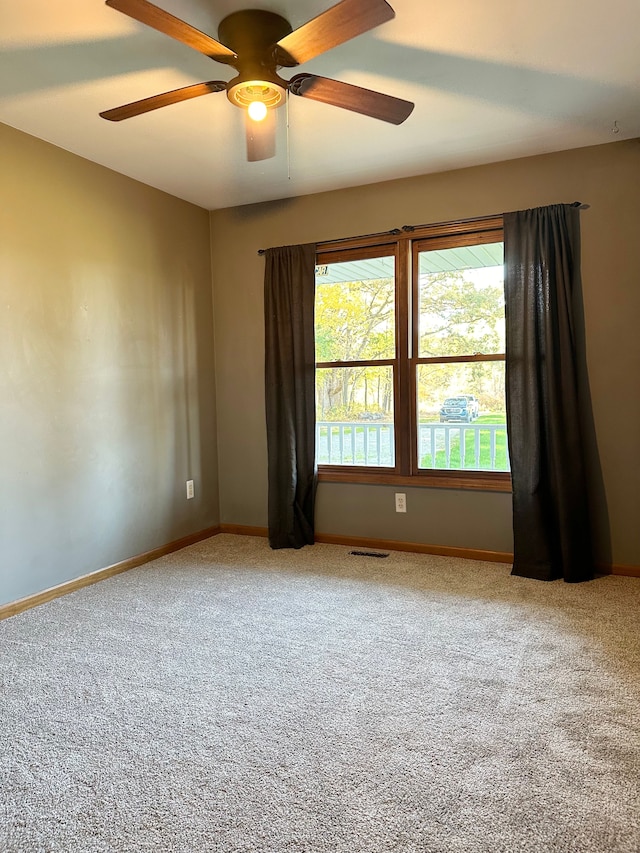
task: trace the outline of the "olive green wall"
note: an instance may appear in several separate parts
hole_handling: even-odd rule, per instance
[[[218,522],[209,213],[0,124],[0,603],[11,601],[157,547]],[[195,479],[196,499],[186,501],[185,480]]]
[[[257,248],[340,238],[414,224],[454,220],[579,199],[591,207],[581,214],[583,287],[588,375],[582,373],[583,387],[591,393],[593,417],[585,410],[594,527],[599,559],[620,564],[640,564],[640,538],[637,514],[640,501],[640,454],[638,449],[640,350],[640,254],[636,250],[640,228],[640,143],[630,141],[268,203],[211,212],[210,219],[213,258],[214,319],[216,341],[221,522],[266,526],[266,451],[263,380],[263,259],[257,255]],[[504,551],[512,549],[510,496],[506,494],[322,483],[318,493],[317,527],[319,532]],[[394,491],[407,492],[407,515],[394,513]]]

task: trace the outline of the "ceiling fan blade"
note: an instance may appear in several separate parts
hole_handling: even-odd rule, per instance
[[[398,125],[405,121],[414,109],[414,103],[343,82],[310,74],[295,75],[289,83],[289,91],[293,94],[319,101]]]
[[[107,5],[150,27],[171,37],[217,61],[227,63],[238,58],[234,52],[216,40],[146,0],[105,0]]]
[[[139,115],[163,107],[203,95],[226,90],[226,83],[222,81],[210,81],[181,88],[134,102],[99,113],[101,117],[110,121],[118,121]]]
[[[278,64],[288,67],[303,63],[320,54],[359,35],[393,18],[396,14],[386,0],[343,0],[284,37],[277,42]]]
[[[254,162],[269,159],[275,156],[276,150],[276,116],[274,110],[269,110],[266,116],[263,120],[257,122],[253,120],[245,112],[247,159],[250,162]]]

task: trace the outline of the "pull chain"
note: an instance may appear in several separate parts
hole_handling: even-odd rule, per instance
[[[286,115],[286,139],[287,161],[287,179],[291,181],[290,152],[289,125],[289,93],[287,89],[286,96],[286,101],[285,105]]]

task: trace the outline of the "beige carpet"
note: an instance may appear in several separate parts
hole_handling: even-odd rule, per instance
[[[0,852],[5,853],[101,853],[249,851],[283,853],[415,851],[421,853],[638,853],[640,849],[640,580],[611,576],[578,586],[509,577],[509,566],[397,553],[383,559],[349,556],[347,547],[319,545],[299,551],[270,551],[265,540],[223,535],[0,623]]]

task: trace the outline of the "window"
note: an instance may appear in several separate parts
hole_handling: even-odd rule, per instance
[[[316,340],[317,454],[319,464],[365,466],[396,469],[394,414],[397,370],[396,267],[395,246],[389,253],[376,249],[328,257],[316,270]]]
[[[346,481],[381,482],[508,489],[510,483],[505,410],[505,331],[502,222],[495,219],[422,229],[383,242],[339,248],[327,245],[319,252],[316,273],[316,337],[317,459],[322,478]]]

